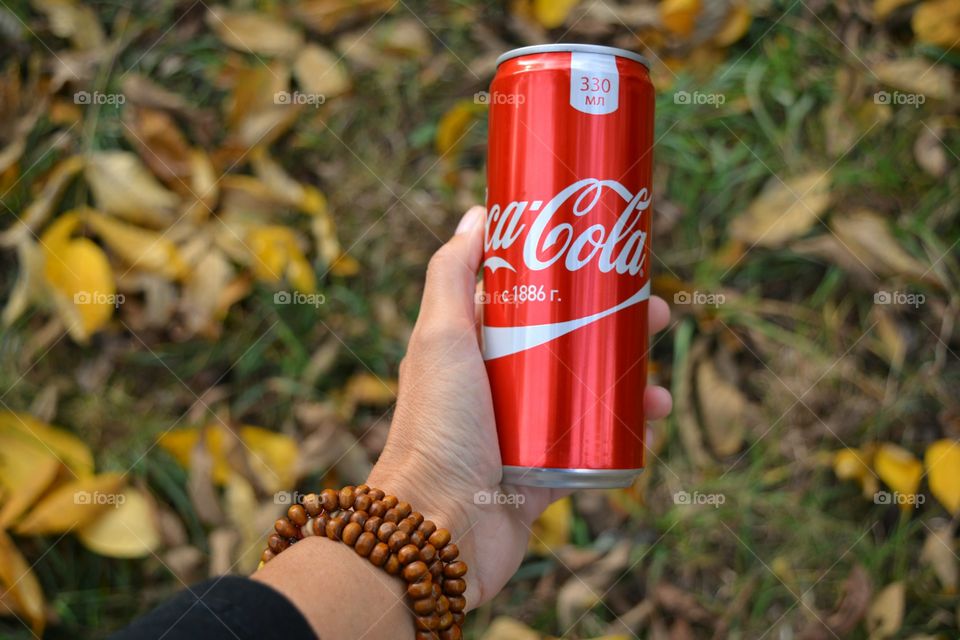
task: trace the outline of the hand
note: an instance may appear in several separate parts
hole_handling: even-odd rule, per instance
[[[478,339],[478,326],[475,305],[476,275],[481,261],[485,210],[474,206],[464,215],[453,238],[436,252],[429,264],[421,309],[400,373],[398,404],[385,448],[367,483],[406,500],[442,527],[449,529],[469,566],[467,600],[469,608],[477,607],[497,594],[519,566],[525,552],[532,522],[552,501],[568,493],[558,490],[527,487],[517,488],[524,497],[523,505],[476,505],[473,498],[477,492],[497,492],[501,478],[501,464],[490,389]],[[644,401],[648,420],[664,418],[671,409],[671,396],[665,388],[648,385]],[[649,325],[652,333],[663,329],[669,321],[669,307],[660,297],[652,297],[649,302]]]

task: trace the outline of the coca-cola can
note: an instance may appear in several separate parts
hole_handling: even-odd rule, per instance
[[[597,45],[557,44],[519,48],[501,56],[487,99],[489,107],[488,178],[482,301],[483,351],[492,391],[505,483],[549,487],[590,488],[629,486],[644,467],[644,398],[647,370],[651,195],[654,95],[646,60],[633,52]]]

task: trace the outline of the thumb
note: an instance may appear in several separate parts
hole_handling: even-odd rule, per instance
[[[479,205],[469,209],[460,220],[454,236],[433,255],[428,266],[425,287],[421,309],[421,318],[427,318],[430,323],[457,324],[472,327],[475,320],[475,303],[476,277],[483,251],[483,233],[486,210]]]

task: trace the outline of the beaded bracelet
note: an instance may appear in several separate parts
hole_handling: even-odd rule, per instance
[[[411,505],[383,492],[363,484],[355,487],[347,486],[339,490],[325,489],[319,495],[312,493],[304,496],[302,503],[290,506],[285,517],[278,519],[261,558],[260,567],[296,542],[310,536],[322,536],[345,543],[376,566],[381,567],[391,575],[401,575],[407,585],[406,592],[409,608],[414,616],[417,640],[461,640],[464,619],[467,564],[458,558],[460,549],[451,540],[451,533],[411,509]]]

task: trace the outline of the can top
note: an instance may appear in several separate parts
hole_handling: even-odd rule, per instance
[[[496,62],[497,66],[510,59],[531,54],[561,52],[576,52],[612,55],[629,59],[642,64],[649,69],[651,65],[646,58],[634,52],[619,48],[601,45],[568,43],[558,43],[527,46],[514,49],[506,52],[497,58]]]

